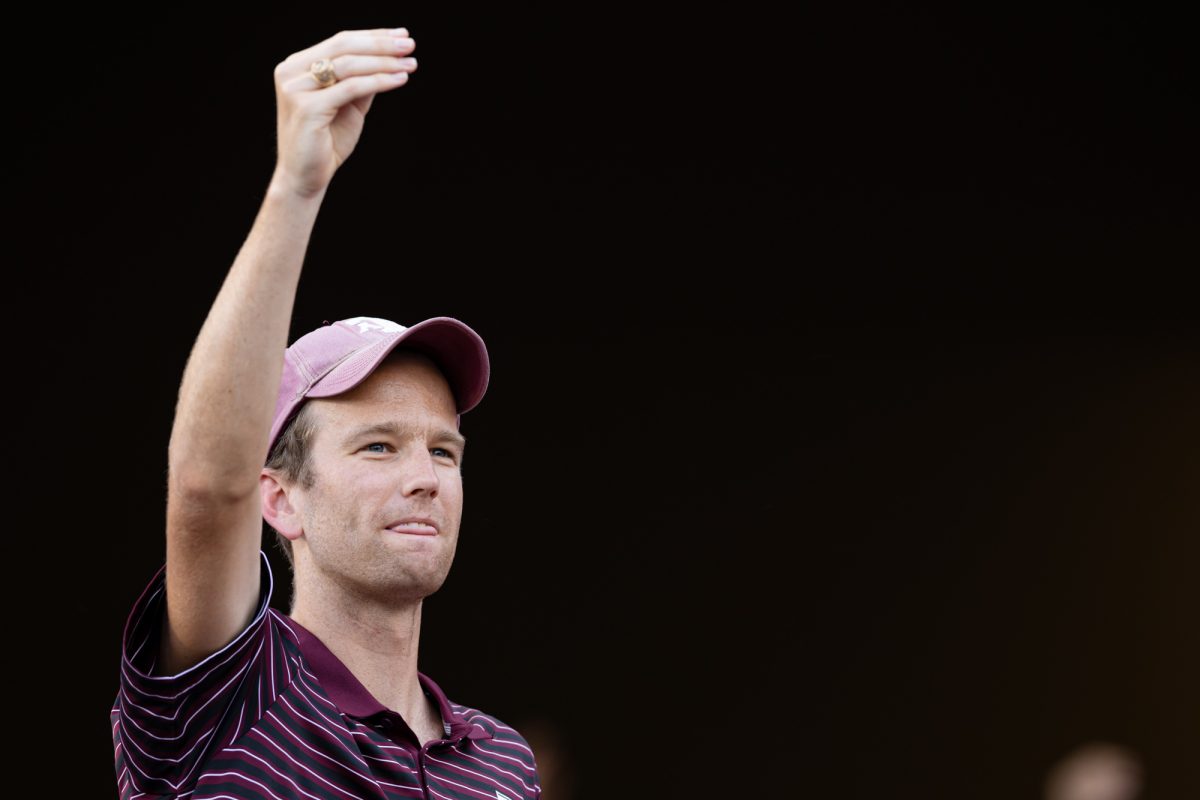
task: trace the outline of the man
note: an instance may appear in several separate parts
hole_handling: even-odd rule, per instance
[[[422,601],[444,581],[455,552],[462,507],[460,415],[480,402],[489,380],[489,357],[481,338],[460,321],[440,316],[406,328],[387,319],[361,316],[324,325],[284,348],[304,252],[328,182],[356,144],[374,94],[404,85],[415,68],[413,39],[404,28],[342,32],[277,64],[278,161],[259,214],[203,325],[184,371],[168,452],[166,562],[136,602],[124,630],[120,688],[111,715],[118,788],[121,798],[539,798],[541,789],[532,752],[522,735],[487,713],[451,702],[437,684],[417,670]],[[273,527],[294,568],[294,594],[288,616],[270,607],[274,578],[261,546],[262,519]]]

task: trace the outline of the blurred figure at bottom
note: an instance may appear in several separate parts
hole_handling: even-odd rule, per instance
[[[558,723],[545,716],[531,716],[522,720],[517,725],[535,755],[542,791],[541,800],[573,800],[573,769],[569,753],[569,745]]]
[[[1056,763],[1049,773],[1045,785],[1045,800],[1136,800],[1142,795],[1143,769],[1140,758],[1128,749],[1112,743],[1094,742],[1078,747]]]

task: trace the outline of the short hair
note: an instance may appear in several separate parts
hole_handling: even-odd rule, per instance
[[[281,473],[289,483],[298,484],[306,490],[315,486],[315,474],[309,461],[310,445],[316,430],[316,421],[311,402],[304,402],[297,413],[287,424],[278,437],[265,465],[269,469]],[[267,523],[275,534],[277,547],[282,551],[293,571],[295,567],[291,541]]]

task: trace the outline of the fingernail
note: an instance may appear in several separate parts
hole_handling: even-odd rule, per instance
[[[403,27],[398,28],[391,29],[391,33],[395,35],[407,37],[409,35],[407,29]]]

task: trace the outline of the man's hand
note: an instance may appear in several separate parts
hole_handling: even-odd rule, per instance
[[[278,159],[272,182],[303,197],[313,197],[325,191],[335,172],[354,149],[362,130],[366,114],[376,93],[406,85],[410,73],[416,69],[416,60],[410,56],[416,45],[405,28],[381,29],[342,31],[311,47],[292,54],[276,66],[274,74],[277,97]],[[326,88],[320,88],[309,67],[318,59],[331,59],[338,82]]]

